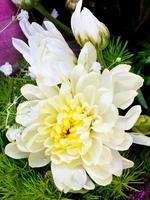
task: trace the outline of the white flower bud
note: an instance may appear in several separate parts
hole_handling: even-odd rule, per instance
[[[81,10],[82,4],[82,0],[80,0],[78,3],[74,12],[71,19],[71,24],[73,33],[78,43],[82,46],[88,41],[89,41],[95,46],[101,49],[103,49],[107,46],[110,34],[108,28],[93,15],[87,8],[83,8],[82,12]]]

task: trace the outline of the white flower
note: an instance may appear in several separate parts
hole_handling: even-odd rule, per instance
[[[0,66],[0,72],[1,72],[6,76],[7,76],[11,75],[13,71],[12,66],[12,65],[7,62],[4,64],[5,65]]]
[[[51,13],[51,16],[55,18],[58,18],[59,14],[57,10],[54,8]]]
[[[75,66],[76,58],[72,51],[67,44],[61,34],[51,22],[45,21],[44,24],[46,28],[46,29],[42,28],[41,26],[34,22],[31,24],[26,20],[21,20],[20,23],[22,30],[28,39],[28,42],[29,46],[24,42],[21,40],[17,39],[13,39],[13,44],[16,49],[20,52],[31,66],[30,68],[30,72],[38,79],[45,84],[51,85],[55,85],[61,83],[62,80],[66,79],[66,78],[74,66]]]
[[[107,46],[109,38],[109,32],[106,26],[95,17],[87,8],[83,8],[82,12],[81,10],[82,4],[82,0],[80,0],[78,3],[74,12],[72,15],[71,20],[71,24],[72,30],[76,39],[78,43],[82,46],[88,41],[90,41],[95,45],[93,46],[98,46],[99,49],[103,49]]]
[[[89,44],[84,47],[88,51],[82,50],[80,57],[80,64],[74,67],[67,80],[63,81],[60,86],[46,86],[37,81],[37,86],[29,84],[22,86],[21,93],[27,100],[18,106],[17,111],[16,122],[24,128],[18,140],[13,141],[8,138],[11,143],[6,146],[5,153],[9,156],[15,158],[28,157],[30,167],[41,167],[46,165],[51,162],[51,168],[55,184],[59,190],[66,192],[73,190],[79,190],[83,188],[89,190],[94,188],[94,182],[100,185],[106,185],[111,183],[112,179],[112,175],[121,176],[123,170],[133,166],[133,162],[122,157],[118,152],[127,150],[135,140],[133,133],[125,132],[133,126],[140,114],[141,110],[140,106],[134,106],[127,112],[125,116],[120,116],[114,100],[115,96],[119,90],[126,87],[120,83],[120,88],[115,91],[116,84],[120,81],[122,72],[125,66],[117,67],[110,71],[106,69],[101,73],[96,71],[90,71],[86,61],[82,58],[86,58],[87,52],[90,51]],[[131,86],[126,88],[127,90],[139,88],[139,76],[135,77],[132,73],[128,72],[126,77]],[[89,63],[93,62],[95,55],[89,59]],[[86,63],[86,68],[84,68],[82,63]]]

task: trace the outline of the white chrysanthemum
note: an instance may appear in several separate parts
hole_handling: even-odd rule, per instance
[[[77,4],[76,8],[71,18],[71,24],[72,30],[76,39],[78,43],[82,46],[88,41],[90,41],[95,45],[93,46],[97,46],[102,49],[103,49],[107,46],[110,34],[108,28],[93,15],[87,8],[83,8],[82,12],[81,10],[82,4],[82,0],[80,0]]]
[[[13,71],[12,66],[12,65],[7,62],[4,64],[5,65],[0,66],[0,72],[1,72],[6,76],[7,76],[11,75]]]
[[[30,24],[28,20],[24,19],[20,21],[20,25],[22,30],[28,39],[28,45],[24,42],[21,40],[17,39],[13,39],[13,44],[16,49],[21,53],[30,65],[30,72],[37,78],[44,82],[47,85],[55,85],[61,83],[68,75],[72,69],[75,65],[76,61],[76,58],[72,51],[67,44],[61,34],[51,22],[47,21],[44,22],[46,29],[34,22]]]
[[[23,96],[28,100],[19,105],[17,111],[16,122],[20,124],[24,129],[21,134],[17,137],[15,141],[10,140],[9,132],[7,136],[11,143],[6,146],[5,153],[9,156],[17,159],[27,157],[31,167],[41,167],[46,165],[51,162],[51,167],[54,181],[59,190],[66,192],[73,190],[79,190],[83,188],[89,190],[94,188],[94,182],[101,185],[106,185],[112,182],[112,175],[121,176],[123,169],[128,168],[133,166],[133,162],[122,157],[118,152],[126,150],[132,145],[134,136],[135,142],[139,142],[138,137],[131,133],[125,132],[133,126],[140,114],[141,110],[140,106],[134,106],[127,112],[125,116],[119,116],[118,109],[116,108],[114,98],[121,89],[125,89],[125,85],[120,84],[120,88],[116,89],[118,81],[121,81],[121,74],[123,70],[126,70],[126,66],[118,67],[110,71],[105,69],[102,74],[94,71],[89,71],[80,64],[72,70],[68,80],[63,81],[60,87],[56,86],[51,87],[43,85],[42,82],[37,80],[37,86],[28,84],[22,87],[21,91]],[[140,86],[136,82],[133,75],[128,72],[128,80],[131,84],[129,89],[134,89]],[[141,135],[142,139],[142,145],[146,140],[146,145],[150,145],[150,139]],[[83,52],[88,52],[83,49],[79,62],[82,62],[85,55]]]

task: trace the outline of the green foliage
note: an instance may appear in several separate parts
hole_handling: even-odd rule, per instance
[[[5,131],[8,127],[9,126],[13,125],[15,121],[16,108],[17,108],[18,103],[20,103],[24,98],[21,96],[20,89],[24,84],[32,82],[32,80],[28,77],[23,77],[25,78],[19,77],[2,77],[4,78],[0,78],[0,127],[1,131]]]
[[[117,65],[118,64],[130,64],[132,63],[132,59],[133,55],[128,49],[127,47],[128,43],[127,41],[122,41],[120,37],[116,37],[118,38],[112,38],[109,43],[108,47],[105,49],[104,49],[103,53],[105,62],[109,69],[110,69]]]
[[[143,44],[141,48],[142,48],[138,53],[137,51],[136,60],[136,61],[134,65],[134,72],[138,74],[144,74],[144,72],[146,69],[146,67],[147,69],[149,64],[150,66],[150,42],[146,42],[148,43]],[[147,81],[150,79],[146,80]]]

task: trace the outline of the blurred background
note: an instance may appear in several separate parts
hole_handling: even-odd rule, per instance
[[[117,36],[121,35],[123,39],[127,40],[129,41],[129,45],[133,48],[137,48],[137,46],[145,41],[149,41],[150,39],[150,0],[83,0],[83,6],[85,6],[90,9],[93,13],[98,19],[106,24],[110,31],[110,32],[113,36]],[[66,0],[50,0],[52,1],[46,0],[42,0],[41,2],[50,13],[54,8],[58,11],[59,17],[58,15],[58,19],[69,26],[70,26],[70,22],[71,12],[70,10],[66,8],[65,3],[66,5]],[[39,17],[39,21],[41,20],[42,22],[43,18],[44,17],[40,16]],[[35,16],[40,14],[33,11]],[[71,0],[74,1],[76,0]]]

